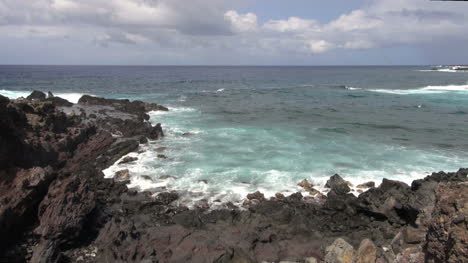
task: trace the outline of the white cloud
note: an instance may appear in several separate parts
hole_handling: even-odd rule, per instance
[[[314,31],[318,32],[321,31],[319,24],[314,20],[303,19],[296,17],[291,17],[287,20],[271,20],[265,23],[262,27],[268,30],[280,32],[297,32]]]
[[[230,22],[232,30],[236,32],[252,32],[257,31],[258,27],[257,22],[257,17],[255,14],[251,13],[243,14],[238,14],[235,10],[231,10],[227,12],[224,15],[225,20]]]
[[[240,55],[252,57],[259,55],[283,57],[293,54],[312,55],[338,51],[374,49],[392,46],[430,46],[445,45],[450,42],[467,43],[468,11],[465,3],[459,4],[419,0],[373,0],[351,12],[338,16],[325,24],[311,18],[292,17],[274,20],[266,18],[266,22],[260,23],[255,13],[240,13],[235,9],[239,1],[221,0],[18,0],[0,0],[0,42],[4,38],[27,41],[31,39],[70,39],[75,43],[91,43],[96,46],[112,48],[113,46],[126,47],[140,53],[151,52],[159,54],[175,54],[181,58],[196,53],[211,55],[229,53],[233,57]]]
[[[354,10],[349,14],[341,15],[338,19],[333,21],[329,24],[327,26],[330,30],[345,31],[366,30],[378,28],[384,24],[382,20],[377,17],[373,16],[362,10]]]
[[[311,40],[307,42],[307,45],[311,52],[314,53],[322,53],[330,50],[334,48],[336,46],[332,43],[328,42],[324,40]]]

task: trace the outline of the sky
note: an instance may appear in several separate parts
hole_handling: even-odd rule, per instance
[[[427,0],[218,0],[0,0],[0,64],[133,65],[418,65],[441,64],[468,64],[468,2],[431,1]]]

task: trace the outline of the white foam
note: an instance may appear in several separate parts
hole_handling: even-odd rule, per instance
[[[31,94],[31,91],[18,91],[4,90],[0,90],[0,95],[6,96],[7,97],[11,99],[17,99],[21,97],[25,98]],[[57,93],[53,95],[67,100],[73,103],[77,103],[82,96],[85,95],[89,95],[94,96],[90,94],[78,93]]]
[[[361,88],[350,87],[346,86],[345,89],[350,90],[361,90]]]
[[[221,88],[216,91],[217,93],[222,92],[226,89],[223,88]]]
[[[468,70],[456,70],[448,68],[442,68],[440,69],[432,69],[422,70],[418,70],[416,71],[423,72],[440,72],[457,73],[464,73],[468,72]]]
[[[447,85],[443,86],[428,86],[423,88],[413,89],[406,89],[408,90],[400,89],[396,89],[392,90],[386,89],[369,89],[369,91],[382,93],[395,94],[401,95],[422,94],[435,94],[439,93],[456,92],[463,92],[468,91],[468,85]]]

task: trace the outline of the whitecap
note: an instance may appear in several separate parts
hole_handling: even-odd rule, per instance
[[[422,88],[414,89],[392,89],[394,90],[386,89],[369,89],[369,91],[383,93],[402,95],[421,94],[435,94],[439,93],[456,92],[463,92],[468,91],[468,85],[447,85],[443,86],[427,86]]]

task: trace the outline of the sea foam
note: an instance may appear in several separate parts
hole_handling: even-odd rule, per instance
[[[422,88],[414,89],[392,89],[394,90],[386,89],[369,89],[369,91],[382,93],[395,94],[402,95],[423,94],[435,94],[439,93],[456,92],[467,92],[468,90],[468,85],[446,85],[444,86],[427,86]]]

